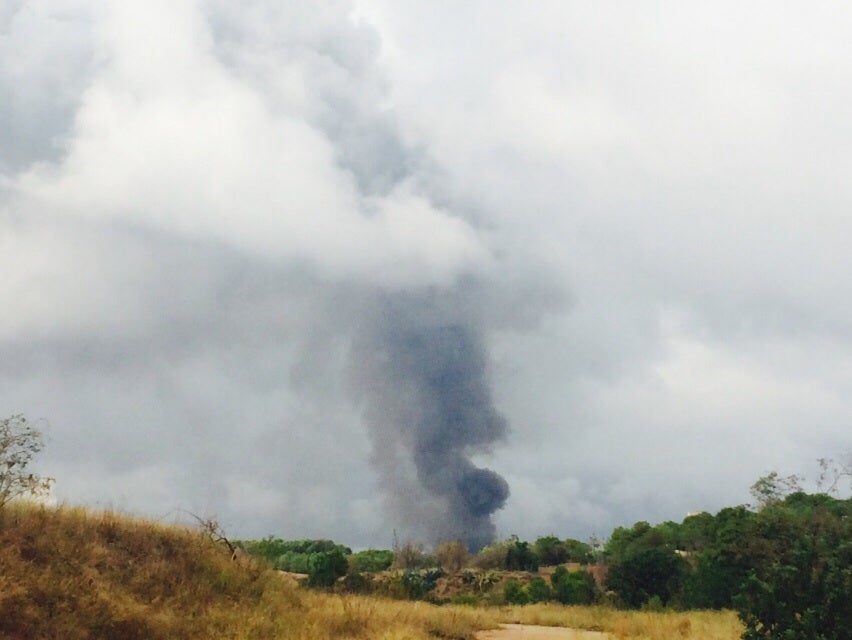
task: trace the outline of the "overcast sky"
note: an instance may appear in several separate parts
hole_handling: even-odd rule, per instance
[[[173,521],[184,511],[218,518],[233,537],[330,537],[355,547],[390,546],[394,529],[414,538],[422,533],[388,489],[383,431],[372,426],[360,371],[359,340],[382,321],[382,300],[441,299],[440,318],[454,317],[483,339],[493,403],[509,423],[508,435],[473,460],[505,476],[512,495],[495,517],[498,536],[606,537],[615,526],[683,518],[687,513],[749,502],[748,486],[771,469],[817,479],[816,459],[850,450],[852,439],[852,10],[837,2],[422,2],[391,0],[309,2],[201,0],[0,0],[0,416],[23,413],[49,437],[37,468],[56,478],[55,498]]]

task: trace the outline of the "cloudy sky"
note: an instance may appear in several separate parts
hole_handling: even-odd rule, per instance
[[[498,535],[585,537],[642,519],[654,522],[748,501],[751,482],[771,470],[817,477],[816,459],[850,450],[852,411],[852,10],[838,3],[776,2],[426,2],[379,0],[311,2],[200,0],[0,0],[0,416],[21,413],[40,424],[49,439],[38,469],[56,477],[55,498],[175,521],[185,512],[217,516],[232,536],[331,537],[355,547],[390,546],[394,529],[414,537],[423,532],[401,502],[418,499],[405,484],[405,454],[388,461],[394,415],[372,397],[362,368],[390,306],[430,322],[458,322],[482,342],[491,398],[510,426],[502,440],[465,451],[507,480],[512,494],[495,518]]]

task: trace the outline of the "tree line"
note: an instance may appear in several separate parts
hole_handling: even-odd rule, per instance
[[[330,541],[282,541],[274,538],[242,542],[247,551],[264,557],[279,569],[307,573],[309,585],[327,587],[337,584],[363,590],[375,584],[363,576],[396,568],[402,597],[427,598],[440,577],[458,573],[470,588],[471,596],[458,596],[456,602],[521,604],[550,601],[566,604],[589,604],[597,602],[633,609],[737,609],[745,627],[745,640],[772,639],[849,639],[852,620],[852,501],[827,494],[802,492],[794,476],[785,478],[773,473],[758,480],[752,488],[757,504],[727,507],[714,514],[704,512],[690,515],[680,523],[669,521],[654,525],[641,521],[629,527],[617,527],[604,544],[548,535],[529,542],[513,536],[469,555],[461,542],[443,543],[432,554],[411,543],[393,550],[372,549],[355,553]],[[557,565],[555,570],[539,573],[539,568]]]
[[[643,521],[615,529],[604,545],[547,535],[530,543],[513,536],[470,555],[461,542],[445,542],[431,555],[412,543],[392,550],[372,549],[358,552],[329,540],[286,541],[272,537],[227,543],[232,554],[236,546],[282,570],[307,574],[309,587],[372,590],[375,582],[364,577],[393,568],[399,570],[385,593],[410,598],[426,598],[441,576],[455,573],[474,593],[488,594],[492,603],[522,604],[552,600],[565,604],[586,604],[598,601],[629,608],[736,609],[745,627],[744,640],[851,640],[852,632],[852,500],[829,495],[852,476],[852,457],[844,461],[821,460],[821,483],[827,491],[810,494],[801,490],[797,476],[782,477],[773,472],[759,479],[751,488],[757,505],[726,507],[714,515],[703,513],[688,516],[681,523],[665,522],[653,526]],[[19,415],[0,420],[0,516],[5,504],[15,499],[46,494],[54,480],[33,474],[27,467],[44,446],[40,431]],[[498,572],[526,573],[529,580],[501,579]],[[547,580],[534,573],[543,565],[556,567]],[[597,567],[603,571],[568,570],[569,563]],[[493,592],[497,584],[503,584],[495,599]],[[469,603],[485,601],[473,596]]]

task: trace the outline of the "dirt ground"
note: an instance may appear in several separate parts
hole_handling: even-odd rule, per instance
[[[577,630],[566,628],[528,625],[506,624],[499,629],[483,631],[476,634],[475,639],[480,640],[606,640],[612,637],[608,634],[600,632]]]

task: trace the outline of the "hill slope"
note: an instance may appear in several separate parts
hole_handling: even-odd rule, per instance
[[[246,559],[233,560],[226,548],[200,533],[178,527],[163,526],[114,514],[61,507],[56,509],[20,504],[0,509],[0,638],[60,638],[67,640],[105,638],[125,640],[227,638],[387,638],[471,637],[475,629],[492,626],[482,613],[469,610],[449,613],[421,603],[406,603],[308,592],[270,569]]]

